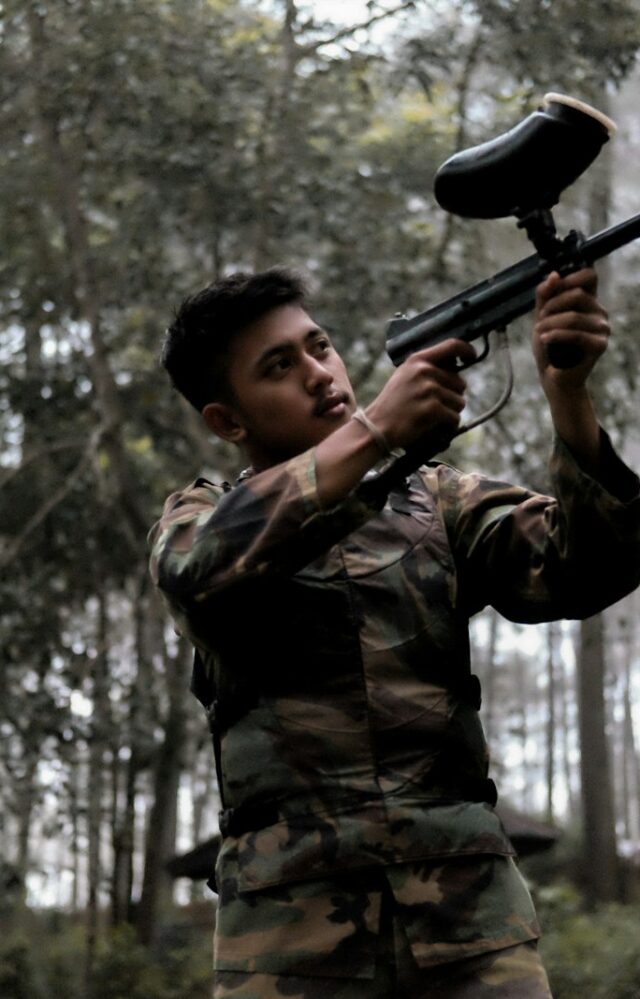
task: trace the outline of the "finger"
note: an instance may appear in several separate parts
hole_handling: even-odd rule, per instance
[[[415,355],[437,366],[451,370],[456,370],[459,361],[466,365],[475,360],[477,353],[474,346],[466,341],[452,338],[419,352]]]
[[[574,309],[557,312],[549,311],[537,319],[536,328],[538,335],[555,330],[580,330],[597,334],[610,335],[610,327],[606,312],[603,308],[586,312],[578,311]]]
[[[578,349],[584,358],[594,359],[602,355],[607,348],[609,339],[608,335],[578,330],[574,331],[560,330],[555,330],[545,334],[541,338],[541,342],[544,348],[548,353],[550,347],[562,346],[570,347]]]
[[[574,312],[584,315],[592,314],[606,317],[606,311],[597,298],[580,288],[574,288],[553,296],[542,305],[538,310],[537,318],[541,319],[551,315]]]
[[[598,281],[598,276],[596,270],[592,267],[586,267],[568,274],[562,277],[561,281],[564,289],[581,288],[590,294],[595,295],[597,293]]]
[[[417,377],[419,381],[421,394],[436,393],[446,390],[458,395],[463,395],[466,389],[466,381],[456,369],[436,364],[429,360],[418,359],[415,364]]]
[[[536,291],[536,307],[540,310],[544,310],[554,299],[574,290],[581,291],[595,300],[598,282],[597,274],[593,267],[588,267],[563,276],[556,271],[551,272],[547,278],[539,285]]]
[[[536,289],[536,309],[539,310],[543,309],[547,302],[556,294],[558,287],[561,283],[562,279],[557,271],[552,271],[545,280],[540,283]]]
[[[445,385],[437,385],[431,384],[428,388],[424,395],[424,401],[425,409],[432,407],[440,408],[444,411],[450,411],[455,414],[460,413],[465,408],[466,402],[463,394]]]

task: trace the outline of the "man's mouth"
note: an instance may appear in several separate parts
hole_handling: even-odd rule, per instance
[[[313,416],[322,416],[330,412],[340,406],[348,404],[349,400],[349,396],[347,392],[343,392],[327,396],[318,401],[315,406],[313,412]]]

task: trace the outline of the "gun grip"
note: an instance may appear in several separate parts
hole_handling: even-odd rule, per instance
[[[547,359],[552,366],[559,369],[569,369],[578,365],[583,359],[584,353],[581,347],[575,345],[561,344],[550,344],[547,349]]]

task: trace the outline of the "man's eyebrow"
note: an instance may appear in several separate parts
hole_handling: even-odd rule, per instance
[[[314,327],[309,330],[305,336],[305,342],[310,340],[319,335],[328,335],[326,329],[320,326],[315,325]]]

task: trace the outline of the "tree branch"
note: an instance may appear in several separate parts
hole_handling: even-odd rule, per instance
[[[85,438],[72,438],[68,440],[63,440],[49,444],[41,448],[33,449],[26,454],[19,465],[5,469],[0,477],[0,488],[4,487],[25,469],[29,465],[36,461],[45,458],[50,454],[62,451],[78,449],[85,444]]]
[[[483,40],[482,30],[478,28],[466,53],[460,77],[457,86],[458,90],[457,113],[458,119],[454,147],[451,153],[456,153],[463,149],[467,138],[467,113],[469,96],[473,74],[482,48]],[[446,267],[445,256],[457,224],[453,214],[446,212],[439,239],[432,256],[431,275],[438,282],[444,281],[446,274]]]
[[[0,568],[4,569],[17,557],[29,536],[40,526],[49,515],[66,497],[73,488],[89,463],[97,447],[103,429],[99,427],[96,432],[92,434],[78,462],[66,479],[45,501],[31,517],[22,530],[4,549],[0,554]]]
[[[298,58],[299,59],[311,54],[320,48],[335,43],[353,35],[360,30],[366,30],[374,24],[408,9],[415,7],[416,0],[407,0],[392,9],[375,14],[366,20],[350,27],[345,27],[336,32],[332,36],[314,42],[299,46]]]

